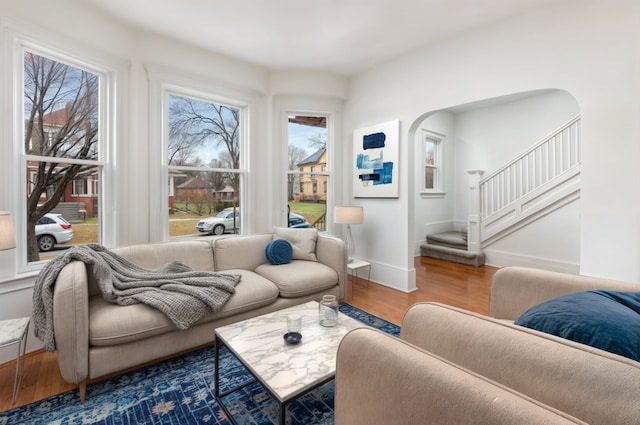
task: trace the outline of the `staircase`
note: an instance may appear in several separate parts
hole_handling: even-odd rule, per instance
[[[547,214],[556,210],[580,197],[580,116],[576,116],[558,129],[551,133],[520,155],[487,177],[480,179],[482,173],[477,170],[470,171],[470,207],[468,223],[469,235],[464,239],[459,232],[448,232],[441,234],[427,236],[427,243],[421,245],[421,255],[436,258],[447,259],[465,264],[480,265],[484,264],[484,255],[482,249]],[[479,256],[476,260],[468,258],[472,254]],[[456,244],[450,244],[455,238]]]
[[[444,260],[477,267],[484,265],[485,261],[485,254],[481,252],[477,253],[467,249],[467,234],[459,231],[451,231],[442,233],[430,235],[426,236],[426,243],[420,246],[420,252],[422,256]]]
[[[579,129],[580,117],[576,116],[571,120],[516,158],[492,174],[481,180],[479,186],[480,203],[479,207],[481,219],[479,240],[483,246],[487,246],[512,232],[580,197],[580,180]]]

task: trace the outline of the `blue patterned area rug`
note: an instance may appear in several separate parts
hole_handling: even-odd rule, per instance
[[[80,404],[77,389],[5,412],[0,413],[0,425],[29,424],[82,425],[92,424],[107,425],[171,425],[204,424],[230,425],[224,412],[215,400],[214,347],[207,347],[197,351],[87,386],[86,403]],[[278,423],[279,408],[260,384],[255,383],[224,398],[225,405],[231,410],[236,423],[245,425]],[[287,423],[292,425],[333,424],[334,385],[332,381],[291,403],[288,408]],[[251,375],[229,351],[224,349],[221,353],[221,387],[230,388],[251,380]],[[340,303],[340,311],[368,325],[398,337],[400,327],[345,303]]]

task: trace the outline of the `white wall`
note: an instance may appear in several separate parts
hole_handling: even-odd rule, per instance
[[[455,195],[457,188],[458,171],[456,165],[456,118],[455,113],[445,110],[427,114],[428,116],[417,125],[413,142],[415,149],[414,161],[415,167],[414,222],[413,249],[413,255],[419,255],[419,245],[425,242],[426,235],[459,229],[455,222]],[[442,193],[434,194],[422,193],[424,158],[422,154],[423,129],[443,136],[441,143],[441,148],[443,164],[443,172]],[[467,174],[462,169],[463,177]]]
[[[492,265],[508,265],[530,267],[575,274],[580,273],[580,200],[575,201],[511,234],[493,244],[484,250],[486,257],[486,263]]]
[[[76,1],[25,0],[18,2],[4,2],[0,10],[2,71],[0,75],[0,138],[0,209],[19,214],[17,185],[7,183],[22,179],[15,163],[12,129],[14,70],[11,66],[13,52],[12,37],[17,32],[39,42],[49,43],[52,48],[117,67],[120,73],[115,109],[119,127],[113,164],[116,175],[113,199],[107,209],[115,224],[116,232],[105,235],[109,246],[122,246],[162,239],[160,211],[166,209],[166,197],[162,197],[163,182],[160,157],[156,148],[160,142],[159,129],[159,81],[185,85],[217,95],[245,102],[250,107],[249,146],[248,168],[250,173],[248,206],[258,212],[247,226],[253,232],[271,231],[273,223],[286,218],[276,214],[286,202],[286,193],[281,193],[278,181],[278,155],[283,144],[286,153],[286,140],[274,129],[281,124],[280,108],[284,105],[291,108],[325,112],[335,117],[333,123],[336,143],[342,144],[342,102],[347,92],[347,80],[343,77],[316,72],[275,72],[154,35],[134,30],[117,23]],[[0,320],[31,315],[31,298],[36,273],[18,273],[16,250],[0,255]],[[0,350],[0,363],[15,357],[13,346]],[[342,164],[338,161],[334,182],[337,188],[341,186]],[[42,343],[30,334],[28,351],[41,347]]]
[[[569,93],[562,91],[552,91],[502,103],[468,110],[455,114],[456,186],[456,220],[465,221],[468,213],[468,199],[467,182],[465,170],[476,169],[484,170],[486,176],[495,171],[580,113],[579,106]]]
[[[430,113],[418,126],[415,135],[416,150],[421,142],[421,129],[427,129],[444,135],[445,181],[445,193],[443,197],[426,196],[419,191],[422,181],[422,156],[418,150],[415,156],[415,177],[416,185],[414,254],[419,256],[419,245],[424,242],[425,235],[450,230],[458,230],[467,223],[469,194],[467,170],[480,169],[488,175],[564,124],[579,113],[578,105],[570,94],[559,90],[544,90],[485,100]],[[510,258],[534,255],[544,248],[533,239],[529,243],[511,245]],[[568,237],[572,242],[572,253],[563,253],[563,258],[576,258],[579,251],[579,234],[559,234],[555,235],[566,246]],[[575,222],[580,217],[569,217],[565,214],[552,215],[558,220]],[[497,260],[505,257],[492,256],[497,261],[486,263],[498,266],[510,265],[514,263]],[[543,245],[553,244],[553,240],[546,239]],[[486,250],[488,255],[495,246]]]
[[[64,0],[56,3],[27,0],[20,2],[3,2],[0,12],[1,33],[0,46],[2,57],[0,118],[2,122],[0,130],[0,182],[0,209],[11,211],[15,217],[22,214],[19,209],[20,202],[17,184],[6,183],[22,181],[14,154],[17,150],[12,131],[15,122],[21,123],[21,116],[13,117],[14,88],[19,67],[14,70],[14,37],[36,41],[50,47],[60,49],[63,54],[75,55],[111,66],[119,72],[126,72],[132,45],[132,33],[124,27],[94,14],[89,10]],[[9,252],[11,260],[3,263],[2,278],[0,282],[0,319],[31,316],[32,287],[35,280],[35,272],[16,274],[18,270],[18,249]],[[123,104],[127,104],[128,77],[126,73],[119,86],[119,95]],[[15,357],[15,346],[0,349],[0,363]],[[34,337],[32,325],[27,347],[28,351],[42,346],[41,342]],[[131,175],[122,166],[121,177],[116,180],[121,183]],[[117,117],[128,121],[130,112]],[[14,224],[19,232],[19,221],[14,217]],[[119,135],[127,134],[124,128]],[[14,89],[19,93],[21,86]]]
[[[640,182],[639,154],[640,118],[640,5],[634,0],[619,0],[614,3],[605,0],[559,1],[496,25],[445,41],[350,79],[348,85],[342,78],[314,73],[272,73],[267,70],[123,27],[78,2],[33,0],[15,2],[3,2],[0,17],[3,23],[38,35],[55,46],[116,59],[119,65],[128,64],[126,87],[117,104],[123,141],[117,153],[119,178],[114,213],[119,225],[115,239],[119,245],[150,241],[155,230],[146,224],[155,211],[156,199],[149,189],[157,177],[157,166],[145,158],[154,143],[150,130],[150,90],[146,65],[179,73],[178,78],[187,78],[249,98],[256,106],[252,137],[258,143],[250,154],[255,187],[251,202],[273,212],[280,199],[274,194],[272,154],[280,106],[292,99],[304,99],[304,109],[330,108],[339,116],[345,96],[343,127],[337,129],[338,151],[343,158],[352,159],[352,130],[400,118],[400,196],[396,199],[352,199],[351,192],[351,161],[345,160],[335,179],[345,186],[340,201],[365,206],[365,225],[353,227],[359,257],[373,261],[372,279],[408,292],[416,288],[413,258],[417,195],[414,133],[426,113],[494,97],[533,90],[554,88],[565,90],[575,97],[582,113],[583,149],[582,198],[576,206],[580,219],[580,259],[581,273],[640,281],[640,196],[637,189]],[[0,90],[0,166],[0,209],[15,209],[13,150],[11,127],[13,72],[6,60],[11,53],[3,30]],[[22,275],[0,284],[0,319],[30,315],[33,275]],[[251,224],[256,231],[267,230],[268,218]],[[0,363],[14,354],[0,350]],[[30,337],[29,350],[41,345]]]
[[[462,176],[461,170],[480,169],[488,175],[563,125],[579,113],[579,106],[569,93],[555,90],[538,94],[530,94],[524,98],[470,110],[456,114],[456,159],[457,177]],[[485,248],[486,264],[497,266],[525,265],[566,272],[578,272],[580,247],[580,210],[574,204],[573,208],[565,207],[546,216],[542,219]],[[455,216],[458,221],[463,222],[468,214],[468,194],[466,178],[462,178],[457,181]]]
[[[637,71],[640,66],[640,3],[632,0],[623,0],[612,3],[605,0],[571,1],[554,2],[498,24],[451,39],[353,78],[345,111],[345,127],[348,136],[354,129],[394,119],[401,119],[400,198],[392,200],[359,200],[368,217],[366,224],[376,226],[375,242],[361,248],[356,255],[373,261],[373,280],[392,278],[387,283],[403,290],[413,290],[411,256],[416,224],[414,218],[416,192],[413,132],[413,123],[422,119],[425,112],[521,92],[544,89],[560,89],[574,95],[582,114],[582,196],[579,203],[580,231],[580,270],[582,274],[640,281],[640,245],[639,194],[640,168],[636,166],[640,148],[640,79]]]

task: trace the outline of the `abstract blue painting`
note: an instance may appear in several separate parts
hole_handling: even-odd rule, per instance
[[[354,197],[398,198],[398,167],[399,120],[396,120],[361,129],[354,130]]]

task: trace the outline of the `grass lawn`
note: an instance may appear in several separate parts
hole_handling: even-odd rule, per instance
[[[179,236],[195,234],[199,234],[196,228],[196,226],[201,217],[182,217],[175,219],[170,219],[169,224],[169,232],[170,236]],[[96,243],[98,240],[98,227],[96,223],[92,224],[84,223],[72,224],[74,236],[70,244]]]
[[[78,223],[76,224],[72,224],[73,238],[69,244],[78,245],[76,244],[93,243],[98,243],[98,228],[97,223]]]
[[[200,234],[196,228],[198,221],[203,217],[191,212],[189,213],[176,213],[169,216],[169,235],[172,237],[176,236],[195,235]],[[98,243],[98,231],[97,218],[93,217],[86,219],[84,223],[75,223],[71,225],[74,233],[74,237],[72,241],[65,245],[73,245],[87,243]],[[305,217],[309,223],[313,223],[323,215],[326,211],[326,204],[318,203],[294,202],[289,202],[291,212],[299,214]]]
[[[322,217],[326,212],[326,204],[322,203],[296,202],[289,202],[290,210],[291,212],[299,214],[305,217],[310,224],[312,224]]]
[[[201,234],[196,228],[197,222],[203,217],[198,217],[196,218],[190,218],[170,219],[169,224],[169,236],[180,236],[196,234]]]

